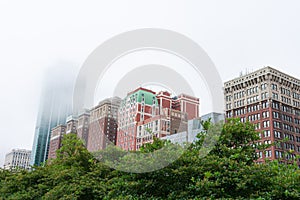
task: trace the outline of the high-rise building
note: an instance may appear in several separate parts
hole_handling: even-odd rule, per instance
[[[64,124],[67,117],[72,114],[72,102],[73,88],[75,79],[75,75],[74,70],[67,68],[64,66],[60,66],[60,68],[54,68],[48,71],[44,86],[42,92],[36,125],[31,157],[31,165],[39,165],[47,160],[48,156],[49,146],[51,133],[51,129],[60,124]]]
[[[153,135],[159,138],[187,130],[187,122],[188,118],[197,118],[199,115],[199,99],[197,98],[182,94],[172,98],[170,93],[165,91],[158,92],[157,95],[154,91],[141,87],[127,94],[127,95],[123,100],[119,109],[118,120],[117,147],[118,146],[125,150],[137,150],[145,143],[151,143],[153,140]]]
[[[25,169],[30,169],[30,158],[31,152],[30,150],[20,149],[13,149],[12,151],[7,154],[6,154],[4,166],[4,169],[18,169],[16,168]]]
[[[61,141],[64,135],[71,133],[77,134],[78,138],[82,140],[87,149],[92,152],[100,150],[105,149],[108,144],[116,144],[117,130],[117,113],[119,105],[122,100],[118,97],[112,97],[114,98],[109,98],[102,101],[96,106],[90,110],[86,110],[78,116],[71,116],[67,117],[65,125],[59,125],[53,128],[51,134],[49,155],[48,158],[56,158],[55,152],[61,147]]]
[[[88,130],[87,149],[92,152],[100,150],[105,148],[109,144],[116,144],[117,132],[117,118],[118,110],[121,100],[119,97],[112,97],[114,98],[109,98],[102,101],[96,106],[90,110],[89,123]]]
[[[300,154],[300,80],[296,78],[270,67],[265,67],[251,73],[246,74],[224,83],[224,91],[226,106],[226,118],[236,117],[240,118],[242,122],[249,121],[254,124],[255,124],[257,131],[261,132],[259,143],[271,144],[277,141],[277,145],[269,147],[265,152],[259,151],[257,153],[259,157],[258,162],[262,162],[265,158],[273,160],[274,159],[280,159],[285,162],[287,162]],[[280,141],[284,139],[286,141]]]
[[[123,99],[119,109],[118,118],[117,146],[118,146],[125,150],[136,150],[137,140],[136,142],[137,136],[137,123],[143,121],[147,120],[159,114],[159,110],[158,103],[156,96],[154,92],[148,89],[143,88],[139,88],[127,94],[127,96]]]

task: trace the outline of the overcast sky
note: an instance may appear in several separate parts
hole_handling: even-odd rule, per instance
[[[59,66],[63,63],[67,63],[76,70],[80,67],[90,53],[103,42],[113,36],[126,31],[141,28],[160,28],[169,29],[184,34],[199,44],[208,54],[216,65],[223,82],[239,75],[240,71],[247,69],[254,70],[268,65],[299,78],[300,50],[300,4],[298,0],[218,0],[155,0],[147,1],[143,0],[71,1],[29,1],[0,0],[0,89],[1,93],[0,104],[0,166],[3,166],[5,154],[14,148],[32,149],[32,145],[43,76],[47,68]]]

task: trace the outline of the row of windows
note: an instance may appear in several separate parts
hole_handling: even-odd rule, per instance
[[[258,93],[258,86],[253,87],[251,88],[246,90],[247,95],[249,95],[253,94]]]
[[[271,130],[265,130],[261,133],[259,133],[259,137],[262,138],[262,134],[264,138],[267,138],[271,136],[270,131]]]
[[[239,91],[241,92],[234,93],[234,99],[244,98],[243,97],[245,96],[245,92],[243,91]]]
[[[280,99],[279,98],[278,94],[273,92],[272,94],[272,98],[276,100]]]
[[[274,84],[271,84],[272,91],[273,90],[277,91],[277,85],[273,83]]]
[[[293,92],[293,98],[296,99],[300,100],[300,94],[298,93]]]
[[[265,83],[261,85],[261,90],[266,90],[267,88],[267,84]]]
[[[277,151],[276,149],[275,154],[275,158],[285,158],[287,160],[291,160],[296,158],[296,155],[295,154],[285,153],[281,151]],[[299,149],[300,152],[300,147],[298,147]]]
[[[246,90],[246,92],[247,96],[258,93],[258,86],[256,86]],[[233,96],[234,100],[239,99],[245,97],[245,93],[244,91],[240,91],[236,93],[235,92]],[[280,90],[281,94],[282,94],[286,95],[290,97],[291,95],[291,91],[288,89],[281,87]],[[300,94],[295,92],[293,92],[293,98],[296,99],[300,100]],[[261,85],[260,89],[263,91],[267,89],[267,84],[265,83]],[[271,87],[272,90],[277,91],[278,88],[276,84],[272,84]],[[268,98],[268,93],[262,93],[262,99],[264,99]],[[272,96],[274,99],[278,99],[278,94],[273,92],[272,95]],[[227,95],[226,97],[226,101],[231,101],[232,97],[231,95]],[[290,98],[285,98],[287,99],[282,99],[284,102],[291,103]]]
[[[281,87],[281,94],[288,95],[286,96],[291,96],[291,93],[289,89],[284,89],[286,88]]]
[[[266,150],[264,153],[266,158],[272,157],[272,151],[270,150]],[[263,158],[263,152],[261,151],[259,152],[257,152],[257,157],[259,158]]]
[[[263,100],[268,98],[269,97],[269,93],[267,92],[261,94],[261,99]]]
[[[276,128],[280,129],[281,127],[281,123],[277,121],[273,121],[273,127]]]
[[[225,97],[226,101],[231,101],[232,96],[230,95],[228,95]]]
[[[248,117],[248,121],[251,121],[249,122],[253,121],[260,120],[260,114],[259,113],[257,114],[249,115]]]
[[[244,100],[241,100],[234,102],[234,107],[237,107],[244,106]]]
[[[294,136],[290,134],[286,133],[284,134],[284,138],[285,138],[291,141],[294,141]]]
[[[300,107],[300,102],[293,100],[293,106],[296,107]]]
[[[269,111],[266,111],[262,112],[262,117],[265,118],[269,118]]]
[[[237,116],[241,115],[246,114],[246,109],[244,108],[240,108],[242,109],[238,109],[233,112],[235,112],[235,116]]]
[[[283,96],[281,98],[282,102],[286,103],[287,104],[291,104],[291,99]]]
[[[247,98],[247,104],[249,104],[259,101],[259,96],[257,95],[255,96],[254,96]]]
[[[294,132],[294,127],[288,124],[283,123],[283,130],[288,130],[286,131]]]

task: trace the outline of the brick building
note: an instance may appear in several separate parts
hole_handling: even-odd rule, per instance
[[[61,141],[64,134],[66,134],[67,128],[67,126],[65,125],[59,125],[55,127],[54,127],[51,132],[50,143],[49,147],[48,160],[56,158],[56,150],[58,150],[61,146]]]
[[[88,139],[89,127],[89,122],[90,114],[89,110],[84,111],[86,112],[81,113],[78,117],[77,132],[77,136],[83,140],[85,146],[87,146]]]
[[[153,142],[153,135],[160,138],[172,134],[187,130],[187,122],[188,118],[197,118],[199,115],[199,100],[200,99],[183,94],[173,98],[169,92],[163,91],[156,93],[148,89],[140,87],[129,93],[123,100],[119,109],[118,122],[117,145],[125,150],[137,150],[145,143]]]
[[[121,100],[119,97],[114,97],[112,98],[106,99],[102,101],[96,106],[90,110],[89,125],[87,145],[87,149],[92,152],[103,149],[109,144],[116,144],[117,130],[117,118],[118,110]]]
[[[300,151],[300,80],[270,67],[266,67],[239,77],[224,83],[224,91],[226,106],[226,118],[239,117],[242,122],[249,121],[256,125],[256,129],[261,132],[259,143],[271,144],[271,143],[285,139],[287,140],[269,148],[265,152],[257,151],[259,158],[257,162],[262,162],[266,158],[271,160],[276,159],[280,159],[287,162],[295,157]]]

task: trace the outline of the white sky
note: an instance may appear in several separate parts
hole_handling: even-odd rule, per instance
[[[42,80],[42,75],[47,68],[58,66],[61,62],[70,63],[74,66],[74,70],[80,67],[89,54],[100,44],[113,36],[126,31],[141,28],[161,28],[173,30],[187,36],[195,41],[204,48],[215,64],[220,73],[222,80],[226,81],[239,75],[239,72],[247,68],[253,70],[269,65],[300,78],[299,66],[300,62],[300,22],[300,4],[298,0],[225,0],[203,0],[141,0],[73,1],[69,0],[61,1],[28,1],[0,0],[0,89],[1,93],[0,104],[0,166],[3,166],[5,154],[14,148],[20,148],[31,149],[32,145]]]

